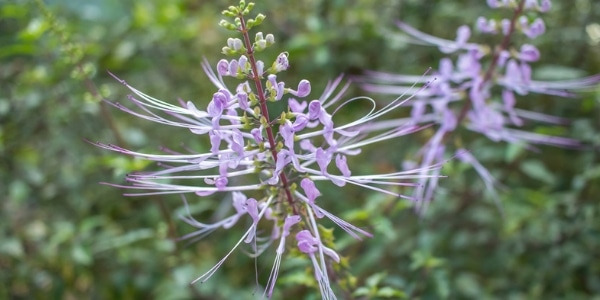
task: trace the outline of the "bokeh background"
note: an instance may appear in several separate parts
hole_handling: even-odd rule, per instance
[[[127,90],[108,75],[107,69],[148,94],[167,101],[192,100],[200,107],[207,104],[214,90],[199,66],[204,57],[214,64],[221,58],[220,49],[229,33],[217,26],[220,11],[232,3],[226,1],[184,0],[163,1],[101,0],[54,0],[50,1],[0,0],[0,299],[255,299],[262,292],[255,292],[254,261],[239,251],[205,284],[192,286],[188,283],[211,267],[238,239],[245,227],[215,233],[204,240],[192,244],[175,240],[192,229],[176,218],[184,212],[178,196],[125,198],[122,191],[99,182],[122,183],[125,173],[155,167],[146,162],[96,148],[84,140],[100,141],[157,153],[160,146],[206,149],[206,140],[191,133],[139,120],[101,103],[101,98],[125,102]],[[325,207],[343,217],[369,224],[376,237],[357,243],[336,228],[335,233],[340,253],[350,258],[349,271],[355,276],[359,299],[600,299],[600,159],[595,149],[573,150],[545,147],[529,151],[465,132],[463,142],[502,183],[499,193],[504,212],[503,217],[472,168],[454,160],[445,165],[442,174],[447,175],[425,215],[417,216],[409,203],[355,188],[342,189],[323,187]],[[451,39],[460,24],[472,24],[478,15],[508,16],[505,10],[490,11],[482,0],[329,0],[283,1],[257,1],[256,11],[268,16],[260,30],[276,34],[276,46],[262,58],[266,61],[281,51],[289,51],[292,68],[284,75],[287,82],[310,79],[315,98],[328,80],[342,73],[354,75],[366,69],[421,75],[429,66],[436,67],[441,54],[434,50],[407,44],[393,22],[399,18],[426,32]],[[600,2],[591,0],[554,1],[553,10],[544,16],[548,31],[534,42],[542,51],[542,60],[534,66],[536,78],[570,78],[600,73]],[[594,89],[574,99],[534,97],[519,100],[519,106],[565,117],[573,121],[565,127],[530,125],[529,130],[577,138],[597,148],[600,144],[600,89]],[[425,131],[367,151],[351,161],[354,172],[397,169],[416,152],[431,132]],[[319,299],[318,290],[310,286],[311,270],[303,259],[285,259],[275,299]],[[189,199],[198,213],[208,218],[220,208],[219,197]],[[272,252],[259,260],[259,279],[264,283],[273,260]],[[353,87],[347,97],[361,93]]]

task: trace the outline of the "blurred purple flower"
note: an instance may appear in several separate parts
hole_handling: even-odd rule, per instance
[[[508,48],[511,37],[519,32],[531,39],[545,33],[545,25],[541,18],[537,18],[532,22],[523,14],[525,10],[546,11],[552,6],[549,0],[536,1],[488,0],[490,8],[508,8],[513,10],[513,19],[496,20],[479,17],[474,28],[482,34],[498,35],[501,42],[497,47],[470,42],[470,30],[464,25],[460,27],[455,40],[447,40],[424,33],[403,22],[397,22],[398,27],[412,38],[415,43],[437,47],[441,52],[455,55],[441,59],[439,66],[431,75],[417,76],[370,71],[358,79],[365,91],[384,94],[412,96],[412,121],[416,124],[435,122],[441,126],[420,152],[422,166],[438,163],[446,158],[447,137],[459,124],[472,131],[482,134],[493,141],[505,141],[510,143],[539,144],[576,148],[581,145],[578,141],[568,138],[549,136],[528,131],[521,127],[532,121],[563,125],[564,119],[518,108],[518,99],[534,93],[565,97],[573,97],[576,91],[590,88],[600,82],[600,74],[575,80],[541,81],[533,79],[530,63],[538,61],[541,55],[539,50],[531,44],[522,44],[519,50]],[[488,172],[470,155],[455,153],[466,162],[470,162],[482,177],[490,190],[492,185]],[[424,194],[424,200],[431,200],[438,180],[422,178],[420,182],[428,188],[415,191]],[[415,81],[427,86],[424,90],[413,90]]]

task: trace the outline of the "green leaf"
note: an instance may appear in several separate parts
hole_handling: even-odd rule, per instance
[[[523,162],[520,166],[521,171],[522,171],[530,177],[544,182],[550,185],[554,184],[556,181],[556,177],[547,169],[543,163],[537,160],[528,160]]]

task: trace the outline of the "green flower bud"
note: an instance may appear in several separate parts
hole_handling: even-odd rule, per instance
[[[263,34],[262,32],[258,32],[257,34],[256,32],[255,38],[255,42],[257,42],[264,39]]]
[[[230,48],[231,47],[224,46],[222,49],[222,54],[224,54],[228,56],[233,56],[238,54],[238,51],[235,50]]]
[[[224,10],[220,13],[223,15],[227,17],[235,17],[236,15],[230,11],[228,10]]]
[[[259,13],[255,18],[254,20],[254,24],[255,22],[254,26],[257,26],[261,24],[265,19],[265,15]]]
[[[236,30],[240,27],[238,26],[236,27],[235,25],[225,20],[221,20],[218,25],[228,30]]]
[[[246,23],[247,29],[249,30],[253,28],[255,23],[254,19],[248,19]]]
[[[261,116],[260,119],[260,124],[266,127],[269,126],[270,126],[267,121],[265,117],[263,116]],[[260,115],[260,108],[256,107],[255,109],[255,113],[257,110]]]
[[[235,15],[238,15],[239,13],[239,8],[234,6],[230,6],[229,5],[228,10]]]
[[[254,46],[254,50],[258,51],[262,51],[263,50],[267,47],[266,40],[262,40],[258,41],[253,44]]]
[[[286,118],[287,120],[286,116],[286,113],[284,112],[282,112],[278,120],[279,124],[281,125],[285,124]]]
[[[242,14],[245,15],[249,14],[250,12],[253,8],[254,7],[254,3],[253,2],[249,2],[251,3],[248,3],[247,7],[243,10]]]

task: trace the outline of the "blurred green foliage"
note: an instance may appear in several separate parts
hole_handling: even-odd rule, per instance
[[[201,108],[215,91],[198,66],[204,57],[215,64],[227,33],[216,25],[227,1],[50,0],[46,1],[0,0],[0,189],[2,193],[0,227],[0,299],[109,299],[255,299],[254,261],[241,253],[232,257],[207,284],[190,286],[189,282],[212,266],[238,239],[242,231],[218,232],[204,240],[189,244],[175,239],[191,230],[176,219],[183,209],[178,197],[125,198],[121,191],[98,182],[121,183],[127,172],[153,167],[146,162],[103,151],[87,143],[85,139],[114,143],[143,151],[157,152],[160,146],[206,149],[205,141],[190,140],[190,132],[157,126],[105,106],[101,98],[124,102],[127,90],[107,74],[107,69],[149,95],[175,102],[178,98],[195,101]],[[538,151],[528,151],[517,145],[498,144],[473,136],[468,146],[504,186],[499,190],[504,212],[503,218],[472,168],[453,160],[444,167],[445,178],[425,216],[416,216],[408,203],[355,188],[325,190],[328,208],[349,219],[371,225],[376,237],[359,243],[335,229],[339,252],[346,257],[357,286],[353,298],[371,299],[600,299],[600,157],[592,148],[577,151],[543,147]],[[430,66],[437,66],[439,52],[407,45],[393,24],[399,18],[426,32],[452,39],[459,24],[472,23],[479,14],[490,13],[482,1],[404,0],[316,0],[291,2],[258,1],[256,10],[268,16],[260,30],[275,34],[277,43],[271,55],[288,50],[292,67],[285,75],[289,83],[308,77],[315,92],[340,73],[355,74],[365,69],[421,74]],[[536,41],[544,55],[535,75],[550,78],[600,73],[600,45],[586,36],[586,26],[600,19],[600,3],[592,0],[554,1],[553,11],[545,16],[548,33]],[[533,128],[540,132],[551,132],[578,138],[590,145],[600,146],[600,90],[585,93],[578,99],[536,98],[521,104],[529,108],[570,118],[573,124],[565,128]],[[410,158],[426,138],[426,131],[376,149],[351,162],[356,172],[399,168],[403,159]],[[310,282],[306,260],[285,259],[275,298],[318,299],[317,289],[304,286]],[[194,211],[207,217],[222,209],[217,199],[191,199]],[[263,283],[274,258],[268,255],[259,259],[259,276]]]

